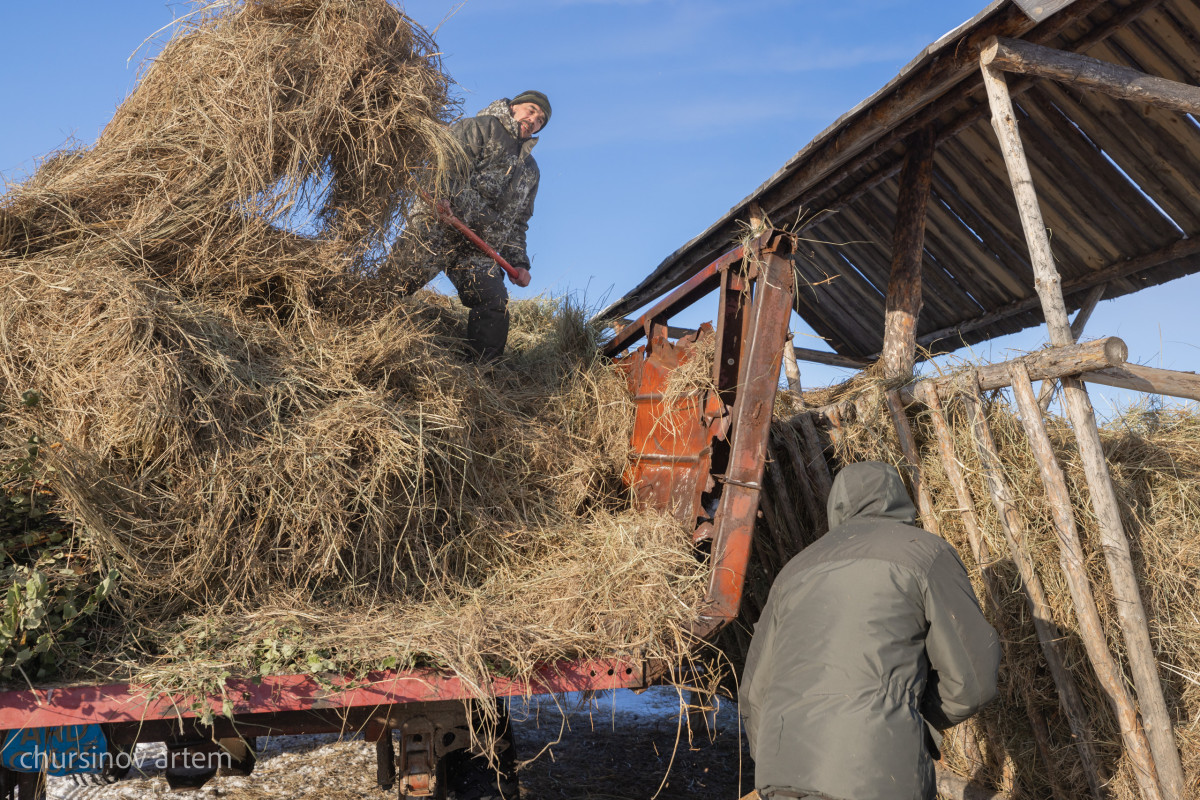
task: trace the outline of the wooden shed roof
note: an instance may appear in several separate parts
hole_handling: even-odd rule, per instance
[[[681,283],[732,246],[755,201],[777,227],[791,227],[800,217],[804,240],[796,264],[801,280],[795,310],[839,355],[870,358],[880,352],[900,170],[905,156],[905,139],[919,129],[932,128],[937,143],[923,259],[923,307],[917,331],[919,345],[951,349],[1043,323],[1024,239],[1005,166],[990,124],[990,112],[978,67],[980,47],[992,35],[1015,38],[1124,65],[1176,81],[1200,84],[1200,6],[1192,0],[999,0],[925,49],[881,90],[843,116],[788,161],[783,168],[711,226],[668,257],[642,283],[602,313],[625,316]],[[1069,309],[1077,308],[1092,288],[1106,283],[1106,299],[1200,271],[1200,125],[1191,116],[1142,106],[1042,79],[1013,76],[1009,83]]]

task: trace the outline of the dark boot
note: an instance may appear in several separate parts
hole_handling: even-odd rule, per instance
[[[481,361],[490,361],[499,358],[504,352],[509,330],[509,316],[506,307],[499,311],[484,306],[470,309],[467,330],[467,340],[469,345],[476,353]]]
[[[469,345],[482,361],[494,360],[502,355],[507,341],[509,326],[509,316],[507,310],[508,295],[502,270],[494,263],[467,262],[445,272],[457,289],[463,305],[470,309],[467,330],[467,340]]]

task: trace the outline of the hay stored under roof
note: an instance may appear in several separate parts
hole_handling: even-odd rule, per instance
[[[1042,653],[1022,587],[987,489],[964,410],[958,400],[943,399],[954,434],[956,456],[970,488],[977,517],[992,560],[984,566],[1004,589],[999,607],[991,605],[962,520],[964,516],[945,475],[931,422],[920,407],[910,409],[925,483],[930,492],[940,533],[956,547],[973,578],[986,615],[1005,635],[1000,677],[1001,697],[976,717],[948,732],[942,756],[947,767],[979,784],[1025,796],[1049,796],[1056,783],[1069,798],[1090,796],[1070,729]],[[1200,413],[1193,407],[1169,409],[1134,408],[1100,430],[1127,532],[1166,697],[1189,785],[1200,784],[1200,594],[1200,453]],[[988,421],[1003,463],[1005,477],[1024,518],[1027,546],[1065,640],[1066,662],[1079,687],[1110,796],[1118,800],[1140,797],[1132,763],[1125,752],[1110,704],[1082,646],[1068,586],[1059,565],[1060,554],[1053,517],[1019,417],[998,393],[986,403]],[[797,469],[797,430],[787,421],[796,411],[782,400],[777,410],[763,501],[764,518],[757,528],[742,617],[722,635],[722,649],[736,665],[743,659],[752,626],[773,578],[792,555],[824,533],[823,521],[805,502],[800,486],[809,479]],[[1048,424],[1056,455],[1066,474],[1090,574],[1111,651],[1123,663],[1123,642],[1087,485],[1074,438],[1064,420],[1050,416]],[[854,419],[844,420],[830,466],[876,459],[896,465],[907,478],[908,472],[889,413],[879,396],[860,394]],[[1027,704],[1046,721],[1054,764],[1045,764],[1036,744]]]

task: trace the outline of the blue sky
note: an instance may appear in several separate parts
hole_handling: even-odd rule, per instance
[[[495,98],[535,87],[550,95],[555,113],[535,152],[544,176],[529,237],[534,283],[513,295],[576,293],[594,307],[627,291],[664,258],[750,192],[833,120],[880,87],[925,46],[981,9],[985,1],[845,0],[835,3],[800,0],[492,0],[415,0],[403,4],[411,18],[433,30],[465,112],[471,115]],[[71,140],[91,143],[134,83],[138,64],[151,50],[141,43],[191,7],[157,0],[65,1],[55,3],[1,3],[0,96],[0,174],[17,181],[44,155]],[[1200,338],[1192,309],[1200,299],[1200,278],[1193,277],[1100,305],[1088,328],[1089,335],[1121,335],[1130,345],[1132,360],[1175,369],[1200,370]],[[995,361],[1044,343],[1044,328],[976,346],[973,356]],[[802,364],[808,385],[826,384],[847,372]],[[705,305],[679,323],[691,325],[716,313]],[[799,338],[796,343],[822,349],[819,340]],[[1098,395],[1121,397],[1097,386]]]

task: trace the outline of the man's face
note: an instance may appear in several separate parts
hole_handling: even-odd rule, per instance
[[[529,102],[516,104],[511,107],[513,116],[519,127],[522,139],[531,137],[539,131],[545,123],[545,113],[537,104]]]

